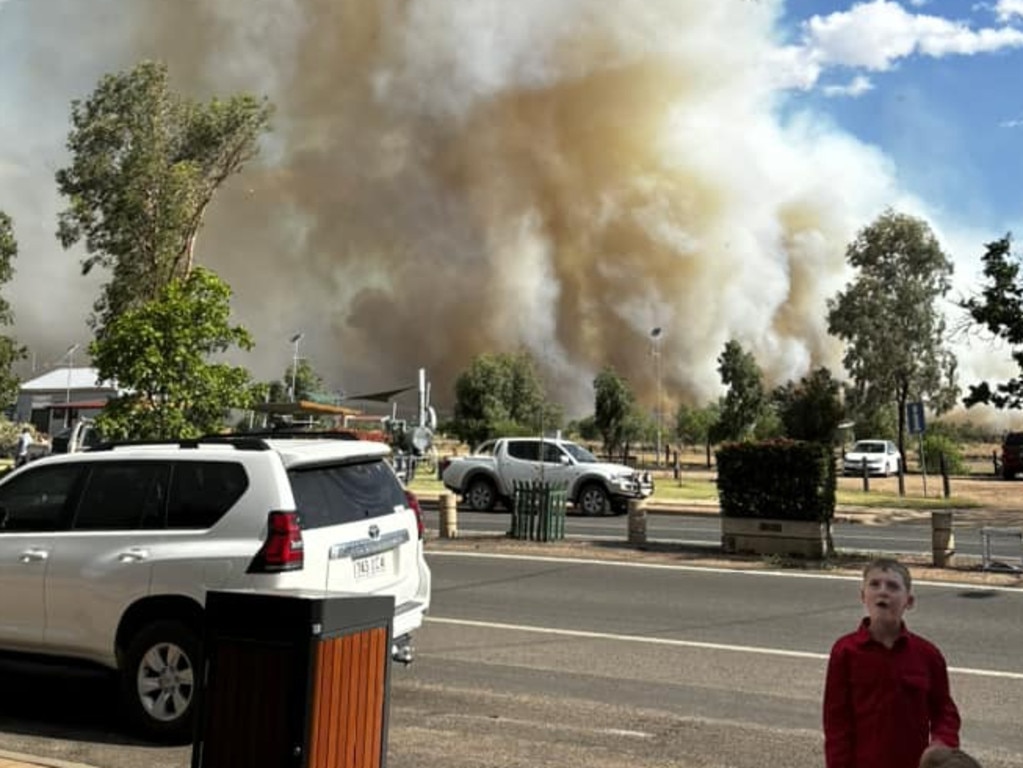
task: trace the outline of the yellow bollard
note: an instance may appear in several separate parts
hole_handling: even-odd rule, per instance
[[[454,494],[448,492],[440,493],[439,499],[440,507],[440,538],[457,538],[457,511],[456,498]]]
[[[932,555],[934,567],[950,567],[955,554],[955,543],[952,519],[954,514],[950,511],[932,511]]]
[[[643,500],[637,499],[630,499],[628,502],[628,543],[632,545],[645,545],[647,540],[647,513]]]

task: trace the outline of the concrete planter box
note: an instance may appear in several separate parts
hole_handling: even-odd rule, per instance
[[[729,554],[743,553],[769,555],[785,555],[821,560],[828,552],[830,521],[797,521],[763,518],[746,518],[722,517],[722,550]]]

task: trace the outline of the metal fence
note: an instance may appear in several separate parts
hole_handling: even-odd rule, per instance
[[[567,487],[535,481],[520,481],[513,484],[514,495],[511,518],[511,525],[508,536],[516,539],[538,541],[553,541],[565,539],[565,512],[567,500]]]

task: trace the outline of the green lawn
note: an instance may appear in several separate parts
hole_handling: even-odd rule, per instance
[[[949,499],[936,496],[923,497],[911,496],[900,497],[896,494],[874,491],[867,493],[857,490],[846,490],[838,489],[836,497],[836,505],[876,508],[916,509],[920,510],[953,508],[958,509],[983,507],[980,503],[960,496]],[[655,501],[686,503],[709,503],[718,501],[717,487],[713,479],[696,477],[690,479],[684,475],[680,482],[669,476],[657,478],[655,492],[651,498]],[[436,494],[445,491],[442,483],[432,474],[418,476],[409,486],[411,491],[422,494]]]

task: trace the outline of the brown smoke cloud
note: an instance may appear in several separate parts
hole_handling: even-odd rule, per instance
[[[559,0],[174,0],[9,0],[0,15],[51,34],[28,43],[22,60],[59,138],[67,131],[67,100],[88,95],[101,73],[124,68],[144,57],[166,59],[178,87],[199,97],[242,89],[267,94],[279,109],[260,160],[225,188],[210,213],[197,256],[234,286],[237,317],[257,335],[257,350],[243,361],[261,378],[279,377],[291,359],[290,335],[303,330],[302,352],[333,387],[353,392],[413,381],[417,367],[427,367],[438,404],[450,403],[452,381],[475,354],[527,348],[540,360],[550,386],[574,414],[592,410],[592,378],[605,364],[616,367],[652,407],[656,385],[649,330],[662,326],[661,358],[666,400],[703,402],[717,395],[716,358],[730,337],[754,352],[772,382],[783,382],[823,363],[840,373],[837,345],[826,333],[824,302],[844,283],[844,248],[853,233],[896,196],[887,164],[876,152],[802,114],[780,119],[779,99],[764,68],[780,3],[731,0]],[[63,337],[32,324],[20,334],[61,349]],[[60,259],[80,292],[74,258],[50,242],[46,259]],[[33,317],[27,300],[15,311]]]

